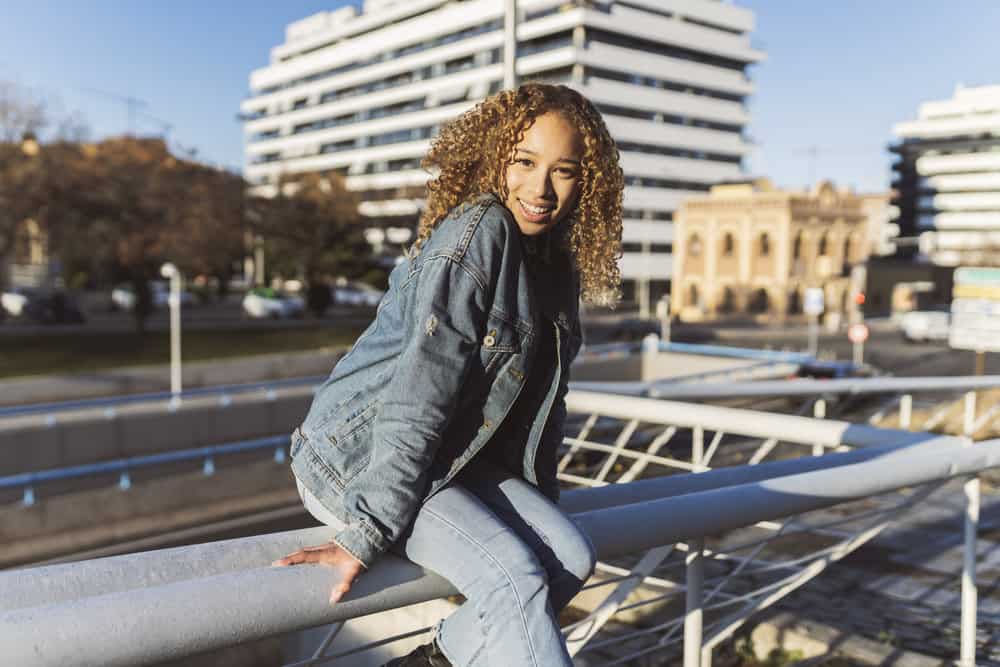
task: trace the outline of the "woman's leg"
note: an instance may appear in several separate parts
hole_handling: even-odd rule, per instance
[[[439,638],[440,645],[455,667],[466,667],[476,662],[497,667],[512,665],[528,667],[572,667],[572,662],[567,653],[549,598],[548,576],[536,552],[481,499],[457,480],[443,489],[423,505],[409,530],[394,548],[412,561],[439,574],[451,582],[468,600],[455,614],[470,615],[470,621],[459,620],[458,632],[445,631]],[[450,618],[441,627],[449,626]]]
[[[461,484],[478,498],[533,551],[545,571],[548,582],[550,607],[557,615],[578,592],[593,572],[596,558],[590,541],[571,520],[533,486],[485,461],[476,461],[458,477]],[[447,655],[458,665],[478,667],[495,664],[486,660],[484,634],[476,609],[466,604],[446,619],[439,629],[438,641]],[[472,640],[477,637],[481,640],[478,644]]]

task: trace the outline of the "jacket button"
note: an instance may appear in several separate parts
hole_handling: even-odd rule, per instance
[[[484,337],[483,343],[485,347],[492,347],[495,345],[496,341],[495,337],[491,334],[489,334]]]

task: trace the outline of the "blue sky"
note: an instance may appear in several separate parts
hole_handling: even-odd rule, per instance
[[[752,40],[768,53],[768,60],[750,70],[758,89],[750,101],[752,119],[748,132],[757,146],[747,165],[750,174],[771,176],[779,185],[802,188],[813,174],[864,191],[884,189],[889,182],[889,156],[885,149],[894,122],[914,117],[920,101],[950,97],[956,84],[976,85],[1000,82],[1000,2],[989,0],[742,0],[737,3],[755,10],[758,23]],[[285,24],[315,12],[347,4],[337,0],[286,0],[282,1],[190,0],[0,0],[0,78],[35,89],[65,111],[80,111],[97,137],[123,132],[129,127],[125,105],[87,89],[137,97],[149,103],[142,111],[172,123],[171,139],[212,163],[238,168],[242,160],[242,133],[236,118],[250,71],[267,63],[269,49],[282,41]],[[158,123],[138,115],[137,130],[158,133]]]

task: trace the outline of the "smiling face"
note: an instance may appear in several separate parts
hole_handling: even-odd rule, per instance
[[[505,204],[512,213],[522,233],[531,237],[548,231],[574,210],[582,183],[581,168],[583,141],[580,133],[556,112],[548,112],[538,117],[524,132],[522,140],[516,145],[513,158],[506,171],[508,195]]]

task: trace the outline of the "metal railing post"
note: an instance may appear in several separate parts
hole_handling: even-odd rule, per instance
[[[961,585],[961,615],[960,662],[961,667],[975,667],[976,660],[977,608],[976,558],[977,554],[977,537],[980,508],[980,482],[978,476],[973,476],[965,482],[963,487],[965,499],[963,567]],[[972,436],[975,428],[976,392],[971,390],[965,394],[964,433],[967,446],[973,446]]]
[[[703,641],[703,628],[704,538],[698,538],[690,541],[688,545],[689,549],[685,557],[686,573],[686,608],[684,622],[684,656],[683,667],[702,667],[701,660]]]
[[[900,400],[899,427],[902,429],[909,430],[912,416],[912,394],[904,394]]]
[[[692,457],[691,462],[693,466],[699,466],[702,464],[704,456],[704,429],[700,424],[692,429]]]
[[[821,398],[815,401],[813,408],[813,414],[816,419],[826,419],[826,400]],[[813,451],[812,449],[813,456],[822,456],[824,453],[824,446],[820,443],[813,444]]]

